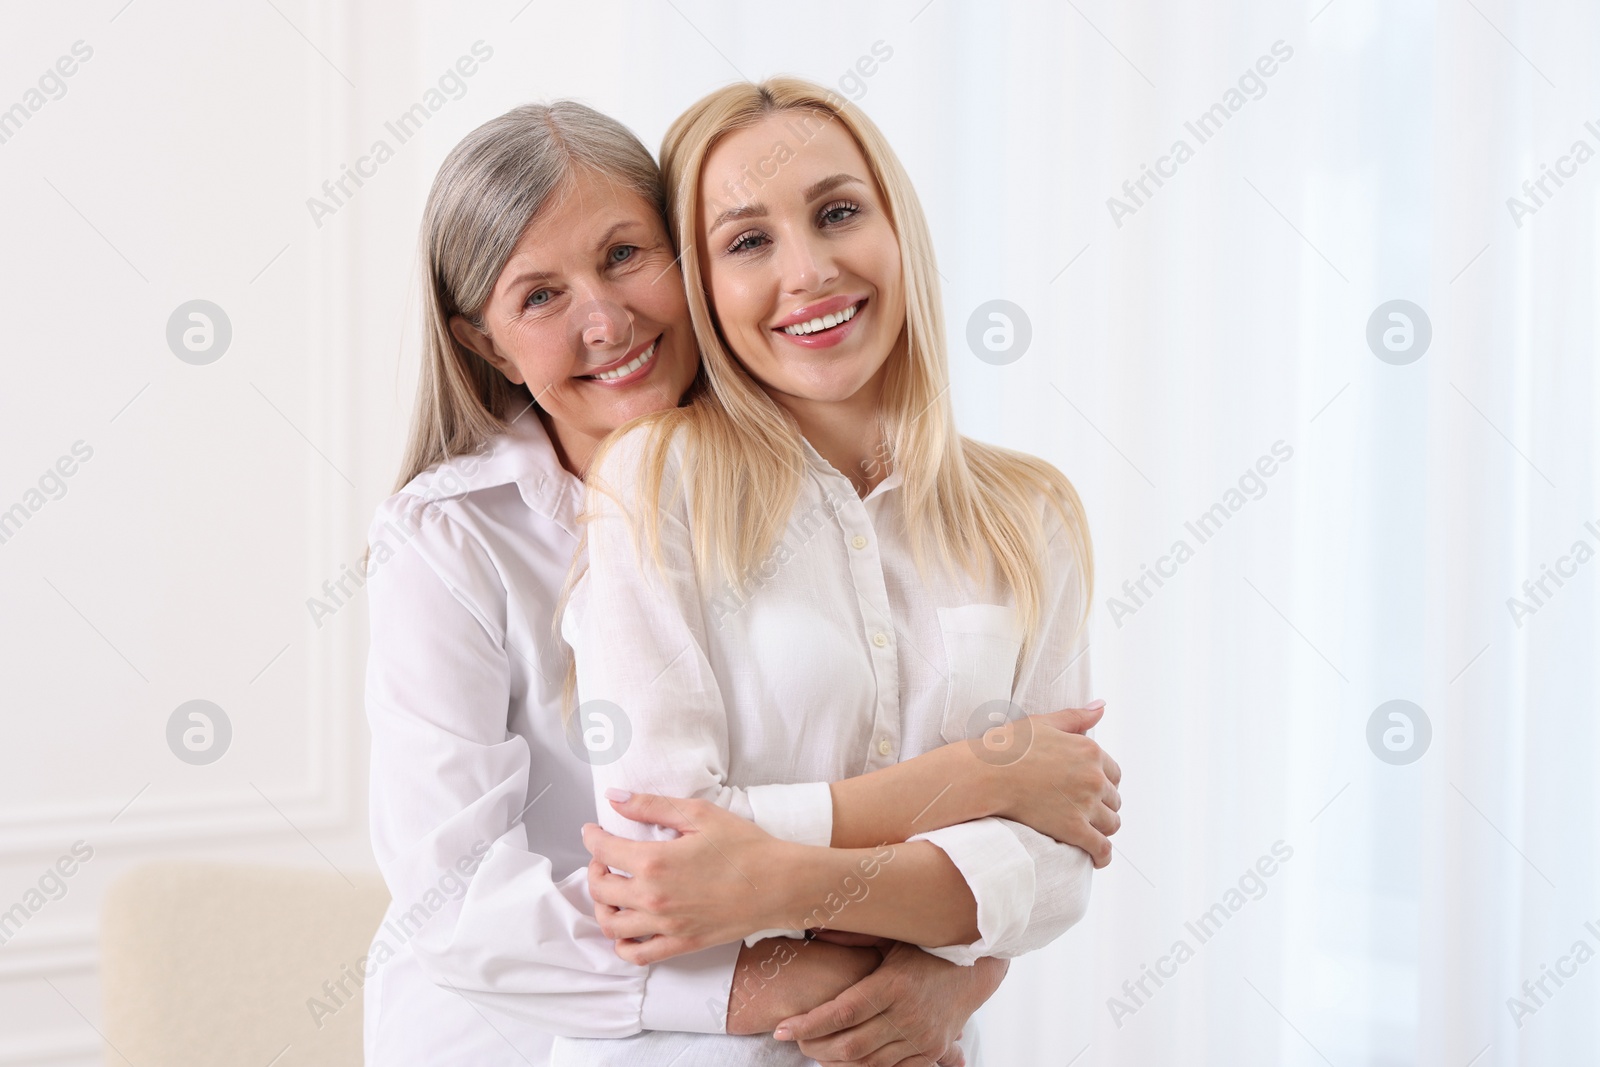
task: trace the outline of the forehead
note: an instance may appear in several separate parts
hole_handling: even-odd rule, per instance
[[[804,110],[789,110],[772,113],[756,125],[729,133],[708,154],[702,169],[701,212],[704,216],[713,204],[772,203],[780,193],[803,189],[818,179],[843,172],[871,183],[871,173],[859,146],[841,121],[822,113]]]
[[[588,169],[580,169],[565,177],[534,218],[525,228],[514,249],[513,257],[545,251],[559,254],[568,250],[585,253],[593,252],[594,243],[620,222],[650,227],[662,224],[657,211],[644,197],[622,182]]]

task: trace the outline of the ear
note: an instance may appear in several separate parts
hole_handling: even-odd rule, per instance
[[[525,384],[524,376],[518,367],[498,350],[491,337],[471,323],[464,315],[451,315],[449,326],[452,335],[460,343],[487,361],[513,384]]]

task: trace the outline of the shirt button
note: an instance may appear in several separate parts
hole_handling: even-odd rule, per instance
[[[867,539],[864,536],[858,535],[852,539],[852,546],[858,550],[864,549],[868,543]]]
[[[890,754],[892,750],[891,742],[887,739],[880,739],[877,747],[879,754],[886,756]]]
[[[881,648],[886,646],[888,642],[886,635],[881,632],[873,634],[872,640],[873,644]]]

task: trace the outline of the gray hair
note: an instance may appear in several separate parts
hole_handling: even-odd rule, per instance
[[[509,402],[533,403],[526,387],[512,384],[484,359],[455,340],[449,329],[450,318],[458,313],[478,325],[498,277],[527,226],[560,195],[576,172],[590,171],[637,193],[665,219],[665,198],[659,168],[647,148],[622,123],[575,101],[521,105],[471,131],[445,158],[433,182],[421,224],[420,247],[423,263],[423,352],[417,399],[397,491],[421,472],[450,457],[472,452],[505,428],[500,416]]]

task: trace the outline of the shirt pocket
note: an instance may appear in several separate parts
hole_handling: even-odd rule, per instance
[[[937,610],[946,658],[947,696],[940,735],[949,743],[981,735],[981,731],[1004,721],[979,717],[979,709],[990,702],[1010,700],[1021,646],[1023,632],[1015,609],[1007,605],[975,604]]]

